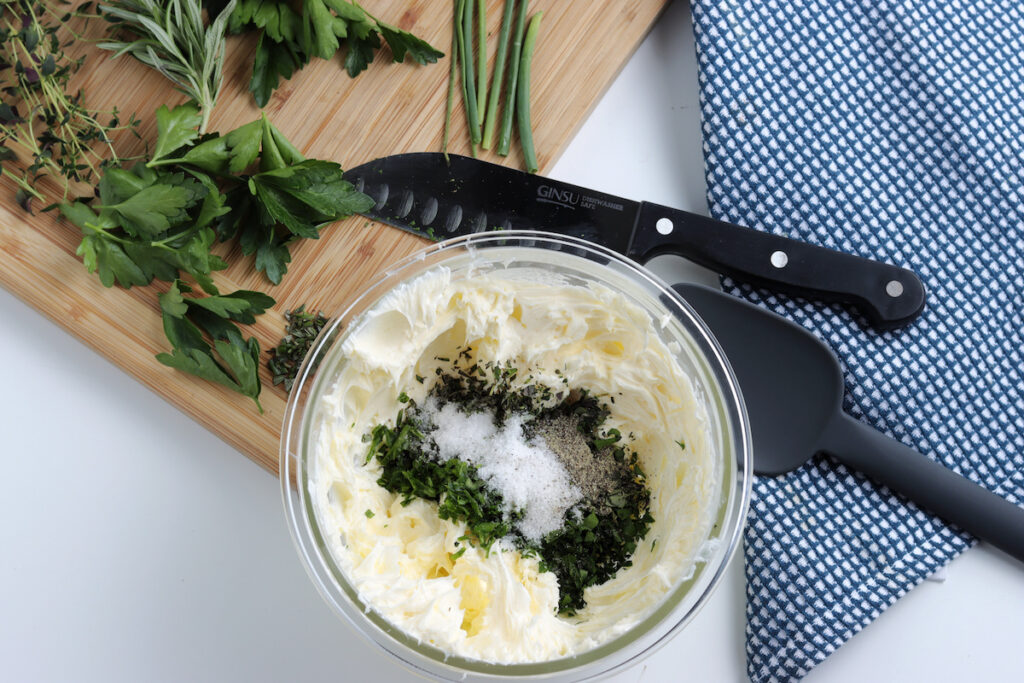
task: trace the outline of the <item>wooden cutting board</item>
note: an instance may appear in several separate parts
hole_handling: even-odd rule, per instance
[[[96,276],[87,273],[75,252],[81,237],[76,228],[51,213],[28,215],[15,203],[13,182],[0,179],[0,284],[171,402],[266,469],[277,473],[279,436],[286,402],[284,389],[272,385],[264,362],[261,368],[263,415],[250,399],[159,364],[153,356],[170,349],[161,327],[157,295],[167,284],[130,289],[104,288]],[[446,57],[434,65],[392,64],[384,51],[363,75],[349,80],[338,60],[315,61],[279,88],[265,109],[270,119],[306,156],[337,161],[345,168],[392,153],[441,149],[449,64]],[[667,0],[593,0],[572,2],[532,0],[530,12],[545,11],[532,69],[532,115],[541,174],[550,167],[665,7]],[[306,240],[292,248],[293,260],[281,285],[273,286],[235,249],[221,252],[231,266],[214,277],[220,290],[253,289],[267,291],[278,304],[245,331],[257,337],[264,351],[276,345],[283,335],[284,311],[304,304],[329,316],[338,313],[377,272],[427,244],[423,239],[356,217],[327,227],[319,240]],[[93,47],[83,47],[87,62],[77,78],[89,107],[135,113],[141,121],[138,140],[125,135],[115,140],[120,156],[138,154],[156,138],[154,110],[162,104],[176,105],[185,99],[159,75],[127,57],[115,59]],[[229,42],[224,69],[224,87],[211,120],[211,131],[226,131],[257,118],[259,112],[246,89],[255,41],[250,37],[232,37]],[[451,2],[372,0],[363,4],[379,18],[416,34],[447,54],[451,51]],[[455,111],[450,152],[470,153],[462,109]],[[488,1],[489,35],[497,35],[503,2]],[[507,159],[483,152],[486,160],[523,167],[516,148]],[[94,21],[88,31],[98,38],[103,24]]]

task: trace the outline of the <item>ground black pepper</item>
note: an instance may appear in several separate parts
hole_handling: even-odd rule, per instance
[[[538,420],[534,425],[535,434],[544,440],[549,449],[561,460],[571,479],[581,490],[585,501],[591,504],[599,514],[609,513],[610,508],[607,498],[619,487],[621,480],[630,478],[630,472],[623,462],[616,461],[613,448],[609,446],[595,452],[582,432],[579,419],[571,415],[559,415]]]

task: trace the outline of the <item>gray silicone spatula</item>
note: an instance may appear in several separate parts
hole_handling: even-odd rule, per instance
[[[729,295],[699,285],[677,284],[675,288],[713,331],[736,375],[751,422],[755,473],[774,476],[794,469],[820,451],[864,474],[973,535],[1024,561],[1024,509],[1014,504],[843,412],[844,383],[840,365],[830,348],[810,332],[780,316]]]

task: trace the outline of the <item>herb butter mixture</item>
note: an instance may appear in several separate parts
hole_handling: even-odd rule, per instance
[[[380,424],[366,438],[370,443],[367,461],[375,457],[383,469],[377,484],[392,492],[402,494],[405,505],[417,497],[439,503],[438,517],[467,523],[468,532],[460,544],[478,545],[488,552],[495,541],[505,538],[525,555],[541,557],[540,571],[553,571],[559,580],[559,611],[570,615],[585,605],[583,589],[611,578],[619,568],[631,565],[631,555],[653,520],[647,511],[650,497],[635,453],[618,444],[622,434],[615,428],[600,433],[609,411],[585,391],[556,391],[528,380],[518,389],[512,383],[519,373],[515,367],[473,364],[441,377],[421,408],[403,392],[398,400],[410,406],[399,414],[394,429]],[[453,562],[465,553],[467,545],[450,555]],[[460,354],[471,359],[472,348]]]
[[[708,547],[723,473],[711,447],[705,407],[651,317],[619,295],[597,287],[570,285],[527,271],[459,277],[438,268],[392,291],[354,323],[341,347],[336,379],[320,401],[310,488],[318,521],[332,557],[367,607],[413,639],[456,656],[499,663],[540,662],[581,653],[626,633],[646,618],[693,570]]]

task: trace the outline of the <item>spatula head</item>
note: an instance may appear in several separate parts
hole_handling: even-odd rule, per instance
[[[841,409],[844,387],[840,365],[830,348],[810,332],[786,319],[735,297],[700,285],[678,284],[674,287],[708,325],[722,348],[737,378],[750,420],[755,473],[765,475],[776,475],[792,470],[811,458],[820,448],[820,438],[827,424]]]

